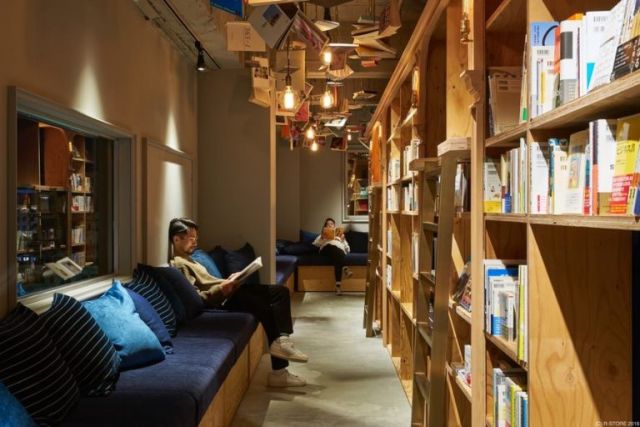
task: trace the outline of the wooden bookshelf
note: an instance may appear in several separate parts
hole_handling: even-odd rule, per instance
[[[631,271],[640,255],[632,250],[632,240],[640,230],[640,219],[624,216],[543,215],[483,213],[483,167],[485,157],[516,147],[523,138],[527,145],[586,128],[591,119],[616,118],[640,112],[640,72],[635,72],[502,133],[488,137],[487,116],[487,69],[498,66],[522,67],[524,42],[531,22],[563,20],[575,12],[611,9],[616,0],[596,0],[576,3],[565,0],[472,0],[464,2],[472,31],[468,45],[459,43],[463,1],[427,1],[423,14],[367,129],[382,125],[388,138],[393,133],[383,168],[395,150],[403,147],[412,132],[423,140],[423,158],[412,161],[409,168],[417,173],[411,182],[426,182],[444,172],[437,155],[437,143],[454,137],[471,137],[471,213],[455,220],[451,235],[456,243],[451,267],[446,273],[433,266],[431,236],[443,237],[439,226],[447,214],[435,211],[436,203],[427,196],[436,188],[423,185],[419,220],[403,215],[385,215],[386,230],[392,230],[393,260],[384,257],[393,267],[393,286],[386,294],[385,345],[393,342],[391,357],[399,357],[400,345],[409,324],[406,306],[411,290],[415,319],[413,349],[412,425],[493,426],[492,370],[498,366],[523,369],[529,401],[528,425],[539,427],[554,425],[595,425],[601,421],[630,420],[638,381],[633,360],[638,360],[632,299],[638,285]],[[519,359],[517,343],[486,333],[483,259],[521,259],[527,261],[528,307],[528,362]],[[471,253],[472,312],[448,301],[461,264]],[[425,126],[404,124],[408,112],[402,102],[403,86],[414,65],[420,71],[420,103],[412,120]],[[421,232],[419,274],[395,256],[406,257],[407,238],[414,231]],[[462,361],[463,346],[471,344],[472,388],[456,377],[451,368]],[[429,302],[444,295],[444,306],[435,307],[435,319],[444,308],[447,327],[442,329],[427,317]],[[439,354],[444,332],[444,357]],[[444,294],[437,294],[447,282]]]

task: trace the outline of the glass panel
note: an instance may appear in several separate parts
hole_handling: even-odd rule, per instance
[[[346,178],[345,188],[346,194],[346,207],[347,211],[345,217],[346,220],[357,221],[367,221],[368,209],[368,173],[369,151],[351,151],[346,153]]]
[[[22,297],[63,285],[99,276],[113,272],[113,141],[79,134],[69,130],[21,117],[18,128],[17,249],[17,271],[16,284],[18,297]]]

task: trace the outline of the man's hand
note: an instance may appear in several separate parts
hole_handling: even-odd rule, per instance
[[[239,284],[236,279],[239,275],[239,273],[232,273],[225,281],[220,284],[223,295],[226,296],[230,295],[237,287]]]

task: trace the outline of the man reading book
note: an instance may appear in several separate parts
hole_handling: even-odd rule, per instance
[[[286,369],[289,361],[306,362],[309,357],[294,347],[289,335],[293,333],[289,290],[285,286],[243,284],[240,280],[242,272],[231,274],[227,279],[217,278],[208,273],[205,267],[193,260],[191,256],[197,247],[198,235],[198,226],[194,221],[184,218],[171,220],[169,227],[169,239],[172,252],[170,264],[180,270],[197,290],[207,307],[250,313],[254,315],[263,326],[266,332],[270,346],[272,369],[268,381],[269,385],[275,387],[304,386],[307,382],[300,377],[292,374]]]

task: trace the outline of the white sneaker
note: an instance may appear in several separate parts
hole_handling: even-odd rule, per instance
[[[336,295],[341,295],[341,284],[340,282],[336,282]]]
[[[345,278],[350,278],[353,274],[352,270],[350,268],[345,266],[342,270],[343,272],[343,276],[347,277]]]
[[[287,336],[281,336],[272,343],[269,350],[271,355],[280,358],[296,362],[303,362],[303,363],[308,361],[308,356],[299,350],[295,348],[291,339]]]
[[[299,387],[307,385],[306,380],[299,376],[290,373],[287,369],[283,369],[282,372],[277,371],[273,371],[269,373],[268,382],[269,387]]]

